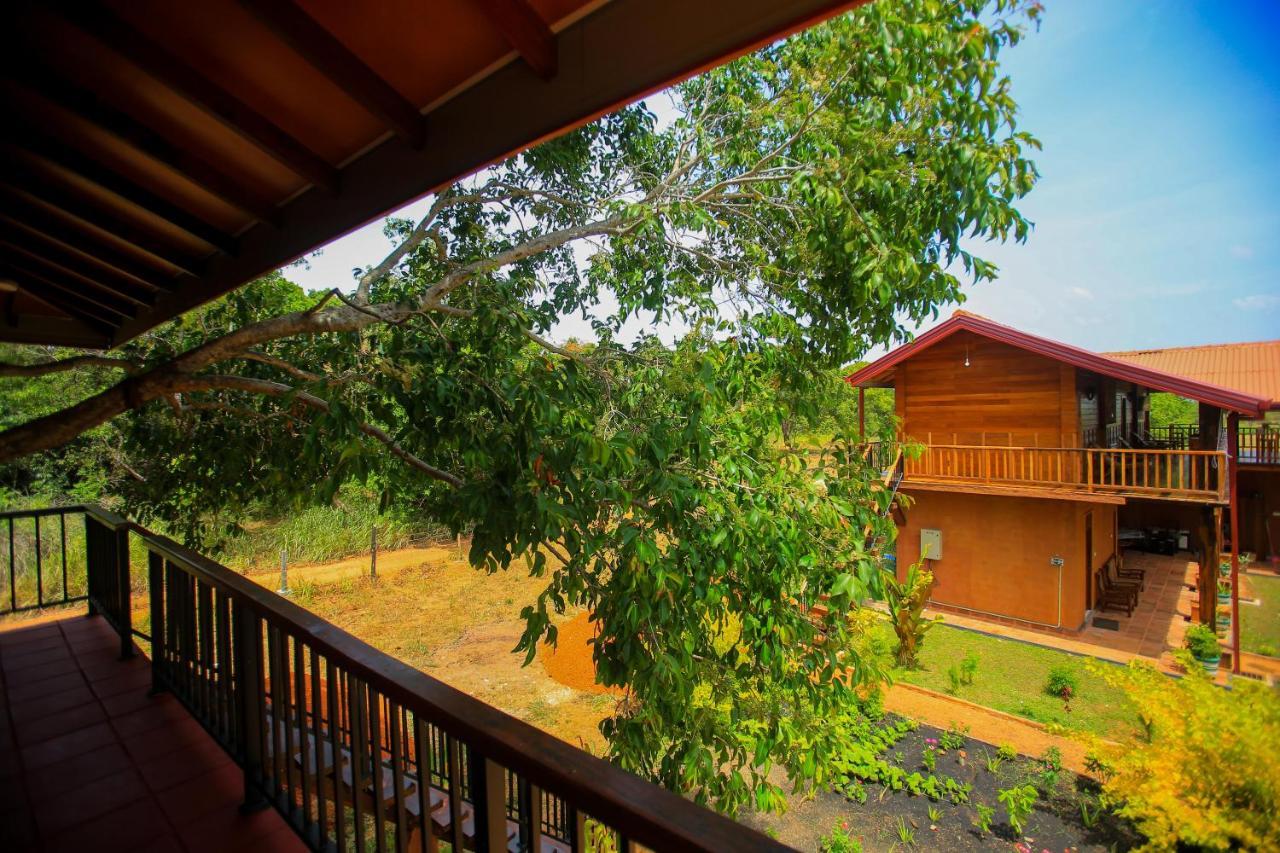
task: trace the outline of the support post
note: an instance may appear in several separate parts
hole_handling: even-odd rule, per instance
[[[243,760],[243,800],[240,808],[243,814],[258,811],[269,805],[258,784],[263,772],[263,738],[262,725],[264,720],[262,667],[262,639],[260,618],[246,605],[238,602],[233,605],[234,635],[233,664],[235,672],[235,701]]]
[[[1232,411],[1228,417],[1228,459],[1229,506],[1231,531],[1231,600],[1232,674],[1241,673],[1241,661],[1239,603],[1239,522],[1238,499],[1238,413]]]
[[[118,611],[116,615],[120,640],[120,659],[125,660],[135,656],[132,633],[131,581],[130,572],[129,531],[123,527],[112,532],[113,555],[116,569]]]
[[[371,527],[371,556],[370,575],[371,579],[376,580],[377,576],[377,531],[376,524]]]
[[[165,644],[164,598],[164,561],[162,556],[153,551],[148,551],[148,585],[150,606],[151,662],[152,685],[150,691],[151,696],[163,692],[163,668],[166,651]]]
[[[280,581],[278,590],[278,594],[286,596],[290,595],[290,590],[288,585],[287,568],[287,550],[282,549],[280,553]]]
[[[865,430],[865,389],[859,386],[858,393],[859,432],[860,442],[865,443],[866,439]]]

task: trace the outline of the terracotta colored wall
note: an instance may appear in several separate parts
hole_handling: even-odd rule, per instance
[[[898,413],[903,419],[905,434],[917,440],[941,444],[981,444],[1060,447],[1077,431],[1079,417],[1074,368],[964,331],[923,351],[901,365],[895,382]],[[967,354],[970,367],[963,366]]]
[[[1095,553],[1098,566],[1110,553],[1110,531],[1114,524],[1114,506],[1057,500],[903,490],[915,501],[906,511],[906,524],[898,533],[897,556],[900,573],[919,558],[920,529],[929,527],[943,531],[943,559],[929,562],[935,574],[934,600],[943,603],[1051,625],[1058,622],[1058,569],[1050,565],[1051,556],[1062,556],[1062,626],[1075,629],[1083,623],[1085,607],[1084,511],[1095,511]]]

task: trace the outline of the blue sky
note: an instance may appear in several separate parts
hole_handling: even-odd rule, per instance
[[[1042,26],[1007,55],[1006,67],[1022,110],[1022,127],[1039,137],[1045,148],[1036,158],[1043,178],[1021,207],[1036,226],[1027,243],[971,247],[1000,266],[998,281],[968,288],[965,308],[1034,333],[1099,350],[1280,338],[1280,13],[1280,1],[1259,0],[1225,3],[1155,0],[1048,0]],[[289,269],[288,276],[316,290],[351,283],[351,268],[377,261],[388,249],[376,223],[331,244],[305,268]],[[559,337],[579,331],[568,324]]]

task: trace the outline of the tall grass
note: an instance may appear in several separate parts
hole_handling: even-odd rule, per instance
[[[87,592],[86,551],[83,514],[67,514],[65,521],[65,554],[64,549],[63,527],[57,515],[40,518],[39,563],[41,571],[37,574],[36,521],[31,518],[14,519],[12,525],[12,550],[10,550],[10,524],[8,520],[0,521],[0,612],[35,606],[42,599],[47,604],[60,602],[63,597],[63,566],[65,557],[66,573],[66,596],[71,599]]]
[[[231,567],[242,571],[265,570],[278,566],[281,551],[286,551],[290,562],[325,562],[367,553],[370,549],[372,529],[376,526],[379,550],[406,547],[411,537],[447,538],[450,532],[445,528],[432,522],[379,514],[376,499],[343,500],[338,506],[306,508],[275,519],[246,524],[245,532],[226,541],[213,557]]]

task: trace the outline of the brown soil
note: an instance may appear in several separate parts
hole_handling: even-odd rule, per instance
[[[599,694],[621,694],[621,690],[604,686],[597,683],[590,641],[596,636],[596,628],[588,613],[584,612],[558,626],[557,643],[555,647],[544,645],[540,651],[540,659],[548,675],[558,682],[574,689]]]

